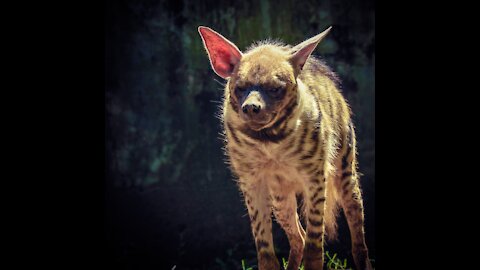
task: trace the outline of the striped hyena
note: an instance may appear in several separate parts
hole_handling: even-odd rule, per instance
[[[271,211],[286,233],[290,244],[288,270],[298,269],[303,256],[305,270],[323,269],[324,232],[330,240],[336,237],[336,218],[339,204],[344,210],[351,234],[353,258],[358,269],[372,269],[364,236],[364,225],[363,206],[357,171],[355,134],[350,109],[338,89],[338,78],[323,62],[310,55],[319,42],[327,35],[331,28],[293,47],[275,42],[258,42],[243,53],[234,44],[212,29],[200,26],[199,31],[214,71],[227,81],[225,89],[222,115],[227,153],[232,169],[238,178],[239,187],[244,197],[250,218],[258,256],[259,270],[281,269],[274,251],[271,228]],[[303,197],[306,222],[306,233],[303,228],[297,212],[297,195]]]

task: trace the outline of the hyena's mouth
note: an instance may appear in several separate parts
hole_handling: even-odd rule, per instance
[[[259,131],[263,129],[266,125],[266,124],[259,123],[255,122],[247,122],[248,127],[253,130],[255,131]]]
[[[264,118],[265,119],[252,120],[254,119],[246,120],[246,125],[251,129],[255,131],[259,131],[263,129],[267,128],[271,126],[273,121],[276,119],[275,115],[269,115]]]

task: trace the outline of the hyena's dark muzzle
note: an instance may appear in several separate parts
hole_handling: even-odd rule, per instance
[[[264,99],[259,91],[252,90],[248,93],[242,101],[241,109],[240,114],[243,120],[253,129],[259,129],[269,123],[272,119],[272,115]]]

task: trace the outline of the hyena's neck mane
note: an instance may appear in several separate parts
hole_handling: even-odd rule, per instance
[[[286,44],[280,40],[276,39],[265,39],[267,40],[262,40],[253,42],[246,50],[244,53],[247,54],[254,50],[258,49],[262,47],[274,47],[287,51],[292,49],[292,46]]]

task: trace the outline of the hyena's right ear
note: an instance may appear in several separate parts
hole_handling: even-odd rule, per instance
[[[202,39],[210,60],[211,65],[216,74],[225,79],[230,77],[235,67],[240,61],[242,54],[238,47],[234,44],[218,33],[211,29],[203,26],[199,26],[198,30]]]
[[[330,31],[332,27],[330,27],[321,33],[313,37],[306,40],[292,48],[292,55],[290,61],[297,72],[303,69],[303,67],[306,62],[308,58],[319,43]]]

